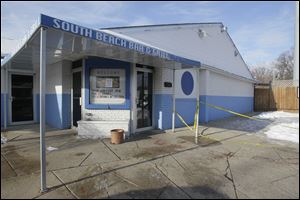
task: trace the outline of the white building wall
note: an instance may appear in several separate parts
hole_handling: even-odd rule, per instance
[[[169,82],[173,84],[173,70],[166,68],[154,68],[153,78],[154,82],[154,88],[153,93],[156,94],[172,94],[173,92],[173,88],[171,87],[164,87],[164,82]]]
[[[53,64],[49,65],[46,66],[46,72],[47,76],[46,77],[46,94],[70,94],[71,92],[72,65],[71,61],[64,60]],[[35,86],[34,90],[35,94],[39,94],[40,78],[39,72],[40,70],[38,66],[36,66],[35,69]]]
[[[248,82],[236,79],[209,71],[209,79],[207,87],[207,91],[204,92],[203,95],[220,96],[228,96],[247,97],[252,97],[254,96],[254,92],[253,83]]]
[[[110,30],[127,35],[163,49],[172,53],[188,58],[200,61],[200,62],[247,78],[252,78],[252,77],[246,65],[239,54],[235,56],[236,49],[229,36],[226,31],[221,32],[221,24],[201,24],[197,25],[186,25],[147,27],[112,29]],[[205,32],[204,38],[200,38],[198,33],[200,28]]]

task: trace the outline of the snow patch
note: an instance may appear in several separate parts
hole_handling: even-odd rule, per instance
[[[54,147],[49,146],[48,148],[47,146],[47,150],[51,152],[51,151],[55,151],[59,149]]]
[[[289,142],[299,143],[299,123],[279,123],[281,124],[271,126],[270,129],[265,132],[266,136],[273,139],[291,141]]]
[[[275,111],[273,112],[264,112],[260,114],[255,116],[257,118],[264,119],[268,119],[272,120],[272,124],[271,122],[270,125],[268,125],[266,130],[264,130],[264,134],[266,134],[268,138],[279,140],[283,140],[292,142],[297,143],[299,143],[299,113],[292,113],[281,111]]]
[[[7,139],[5,137],[1,136],[1,144],[3,144],[7,143]]]
[[[260,114],[255,116],[256,118],[265,119],[272,119],[289,118],[293,118],[298,117],[299,119],[299,113],[291,113],[280,111],[273,111],[275,112],[271,111],[273,112],[264,112]]]

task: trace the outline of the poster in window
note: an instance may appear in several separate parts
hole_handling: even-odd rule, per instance
[[[90,74],[90,103],[95,104],[123,104],[125,101],[125,70],[123,69],[106,69],[100,68],[102,69],[91,69]]]

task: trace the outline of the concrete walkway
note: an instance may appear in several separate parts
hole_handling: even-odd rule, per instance
[[[43,194],[39,193],[40,185],[39,162],[39,143],[38,126],[23,126],[1,134],[8,139],[8,143],[1,145],[1,198],[153,198],[157,199],[166,198],[259,198],[299,198],[299,144],[273,141],[249,131],[225,129],[220,122],[201,126],[200,131],[207,136],[199,139],[198,144],[194,144],[194,135],[188,129],[177,129],[176,133],[154,131],[144,133],[134,137],[120,145],[111,145],[109,139],[100,140],[80,139],[74,130],[57,131],[51,130],[47,131],[46,146],[56,147],[57,151],[47,151],[47,180],[48,192]]]

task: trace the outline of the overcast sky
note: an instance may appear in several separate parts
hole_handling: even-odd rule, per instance
[[[121,26],[173,23],[200,22],[222,22],[228,27],[228,31],[247,64],[251,65],[260,65],[263,63],[269,63],[278,57],[281,52],[288,50],[294,45],[295,3],[296,2],[187,2],[77,2],[52,2],[9,2],[1,1],[1,52],[8,53],[12,51],[18,42],[30,28],[41,13],[92,28],[97,28]]]

